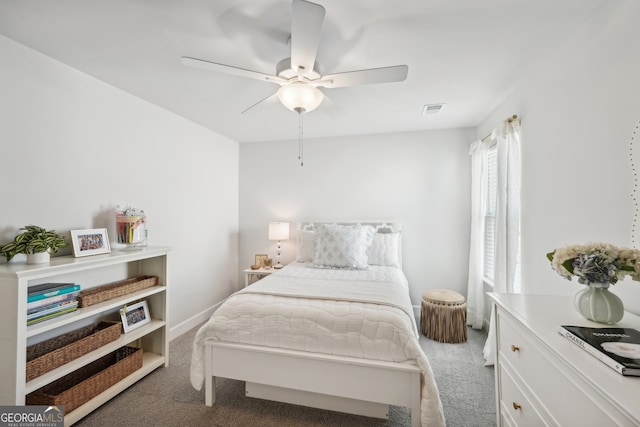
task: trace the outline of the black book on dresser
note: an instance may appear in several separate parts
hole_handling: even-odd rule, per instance
[[[598,328],[563,325],[558,330],[560,334],[619,373],[626,376],[640,376],[640,331],[630,328]]]

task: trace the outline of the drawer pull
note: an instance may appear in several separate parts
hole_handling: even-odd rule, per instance
[[[515,345],[511,345],[511,350],[514,352],[516,352],[520,350],[518,346]]]
[[[513,402],[513,407],[515,410],[519,410],[521,409],[521,405],[516,402]]]

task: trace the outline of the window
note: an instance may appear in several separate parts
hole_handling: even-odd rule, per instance
[[[496,242],[496,221],[498,180],[497,144],[494,143],[485,151],[487,171],[485,178],[486,182],[486,190],[485,200],[486,200],[484,224],[484,281],[492,286],[495,278]],[[516,270],[513,285],[513,292],[518,293],[521,291],[521,255],[520,230],[518,227],[518,236]]]
[[[484,226],[484,280],[492,284],[494,280],[495,264],[496,234],[497,187],[497,145],[495,142],[485,151],[486,159],[487,173],[485,177],[486,181],[486,190],[485,201],[486,199]]]

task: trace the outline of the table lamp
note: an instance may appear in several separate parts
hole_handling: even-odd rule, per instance
[[[276,263],[274,266],[274,268],[278,269],[283,267],[279,260],[281,252],[281,240],[289,240],[289,223],[285,222],[270,222],[269,225],[269,229],[268,236],[269,240],[273,240],[277,241],[277,252]]]

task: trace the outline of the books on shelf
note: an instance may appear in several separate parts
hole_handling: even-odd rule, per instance
[[[68,293],[30,302],[27,303],[27,313],[29,313],[47,306],[52,305],[63,302],[69,300],[76,300],[79,295],[79,292],[71,292],[73,293]]]
[[[44,284],[33,286],[28,288],[27,306],[27,326],[76,311],[78,307],[78,297],[80,289],[80,285],[73,283],[44,283]]]
[[[54,289],[67,287],[76,283],[68,283],[50,282],[41,284],[28,287],[28,294],[31,295],[37,294],[49,291]]]
[[[78,304],[77,299],[71,299],[63,301],[47,306],[41,307],[27,312],[27,320],[64,310],[71,308],[77,308]]]
[[[27,326],[57,317],[62,315],[71,313],[77,311],[77,304],[74,306],[48,314],[43,315],[27,320]]]
[[[597,328],[566,325],[561,325],[558,330],[560,334],[620,374],[627,376],[640,376],[640,331],[630,328]]]
[[[64,294],[80,291],[80,285],[72,283],[48,283],[31,287],[30,287],[28,291],[27,303],[36,301]]]

